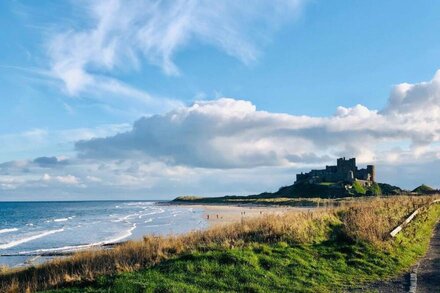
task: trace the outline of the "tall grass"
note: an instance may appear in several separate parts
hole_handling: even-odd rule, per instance
[[[0,272],[0,292],[30,292],[52,288],[74,283],[94,281],[100,275],[112,275],[122,272],[129,272],[153,266],[165,260],[187,253],[222,248],[226,249],[246,246],[252,243],[276,243],[281,241],[293,244],[319,243],[328,239],[335,226],[340,227],[347,237],[357,240],[367,241],[379,245],[389,241],[387,237],[389,231],[415,209],[431,201],[433,197],[394,197],[352,202],[337,208],[322,209],[310,212],[287,212],[279,215],[271,214],[224,226],[220,226],[202,231],[196,231],[180,236],[169,236],[165,237],[147,236],[141,241],[131,241],[110,249],[101,249],[79,252],[70,257],[55,259],[44,264],[23,269],[9,270],[5,272]]]
[[[353,202],[347,205],[340,213],[340,217],[343,223],[344,231],[353,239],[367,241],[374,244],[379,245],[383,244],[389,237],[389,233],[392,229],[401,224],[402,220],[418,208],[425,206],[432,202],[437,196],[425,196],[415,197],[399,196],[401,197],[375,198],[365,202]]]

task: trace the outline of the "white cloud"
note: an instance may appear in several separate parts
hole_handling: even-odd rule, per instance
[[[80,180],[76,177],[72,175],[68,174],[70,175],[62,176],[58,176],[54,177],[56,181],[60,182],[60,183],[72,185],[76,185],[80,183]]]
[[[99,139],[93,135],[89,136],[80,131],[77,136],[74,131],[67,136],[82,140],[76,144],[78,157],[43,157],[28,161],[16,161],[0,164],[0,186],[4,194],[26,194],[30,191],[50,189],[54,197],[60,192],[84,195],[90,194],[116,197],[148,195],[155,197],[172,197],[177,195],[200,193],[207,195],[218,195],[230,193],[248,194],[266,190],[274,190],[281,185],[293,183],[296,172],[333,163],[337,156],[356,156],[361,164],[376,163],[379,180],[409,188],[424,183],[439,187],[437,175],[440,171],[440,123],[437,112],[440,106],[440,89],[437,85],[438,73],[431,81],[414,84],[398,85],[391,93],[388,105],[383,111],[373,110],[361,105],[350,107],[338,107],[334,115],[327,117],[300,116],[259,111],[251,102],[226,98],[209,101],[199,101],[190,106],[178,108],[165,114],[141,118],[131,127],[125,126],[117,134],[101,135]]]
[[[94,139],[77,143],[77,149],[81,156],[92,158],[130,158],[138,156],[153,157],[171,164],[208,168],[246,168],[258,166],[265,166],[313,163],[320,157],[330,158],[340,154],[358,156],[361,162],[370,162],[381,159],[379,152],[389,152],[393,149],[386,149],[385,144],[389,143],[393,145],[410,140],[414,146],[423,140],[427,144],[424,148],[418,147],[411,150],[414,157],[431,150],[430,144],[439,140],[439,136],[432,135],[440,131],[440,124],[435,124],[428,128],[424,125],[430,122],[428,118],[422,116],[408,120],[406,115],[392,115],[369,109],[359,104],[351,108],[339,107],[333,117],[315,117],[270,113],[256,110],[255,106],[247,101],[223,98],[217,100],[196,102],[192,106],[178,109],[165,114],[142,118],[135,123],[132,130],[112,137]]]
[[[7,190],[7,191],[16,189],[18,185],[19,182],[18,182],[20,178],[16,178],[12,176],[0,176],[0,190]]]
[[[435,74],[432,80],[427,82],[415,83],[416,84],[403,83],[395,86],[391,94],[388,105],[384,112],[386,113],[398,115],[399,114],[403,115],[406,114],[414,115],[414,114],[432,117],[439,117],[440,113],[440,70],[435,73]]]
[[[48,183],[53,182],[60,183],[64,185],[78,185],[80,184],[80,180],[78,177],[68,174],[63,176],[61,175],[56,175],[54,176],[47,173],[44,173],[41,179],[44,182]]]
[[[190,42],[200,42],[214,46],[245,63],[249,63],[255,60],[260,52],[257,43],[262,43],[273,29],[281,23],[292,20],[299,12],[305,0],[278,0],[274,1],[264,0],[255,1],[251,6],[232,0],[218,1],[184,0],[171,1],[139,0],[114,0],[108,1],[101,0],[88,2],[78,2],[86,16],[82,29],[65,28],[49,40],[48,49],[51,60],[51,71],[53,75],[63,81],[68,94],[75,95],[89,87],[99,86],[111,91],[122,91],[132,95],[134,89],[122,83],[108,87],[108,80],[112,83],[118,82],[108,76],[109,72],[128,67],[137,68],[144,58],[151,64],[159,66],[167,74],[179,74],[179,69],[172,59],[176,53]],[[142,98],[151,99],[148,95],[144,94]],[[133,96],[140,96],[136,92]]]
[[[117,158],[130,161],[134,158],[152,161],[159,161],[171,166],[183,166],[187,168],[219,169],[267,167],[280,168],[302,168],[330,163],[338,156],[357,156],[359,163],[376,163],[386,166],[409,165],[416,161],[422,165],[440,159],[440,122],[438,112],[440,105],[440,89],[437,85],[439,75],[437,72],[432,81],[416,84],[398,85],[391,93],[388,106],[382,111],[372,110],[362,105],[351,107],[338,107],[334,115],[329,117],[297,116],[259,111],[251,102],[226,98],[209,101],[199,101],[188,107],[182,107],[165,114],[142,118],[135,122],[132,130],[110,137],[78,142],[77,149],[80,157],[101,160],[112,160]],[[406,105],[415,104],[412,108]],[[418,104],[424,105],[422,110]]]
[[[414,148],[418,148],[440,140],[440,71],[437,71],[432,80],[425,82],[412,84],[406,83],[400,84],[395,86],[391,94],[387,107],[383,110],[383,115],[388,115],[395,125],[400,124],[400,131],[405,132],[411,137]]]

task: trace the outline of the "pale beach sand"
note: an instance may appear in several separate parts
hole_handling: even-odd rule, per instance
[[[210,226],[214,226],[231,223],[238,222],[244,219],[244,220],[269,214],[281,214],[287,212],[305,212],[317,209],[313,207],[290,207],[272,206],[268,207],[244,205],[205,205],[201,204],[199,205],[188,205],[188,207],[194,207],[199,208],[204,210],[203,217],[206,221],[207,220]]]
[[[280,215],[286,212],[306,212],[319,209],[315,207],[299,207],[277,206],[240,205],[204,204],[178,204],[182,207],[195,208],[203,210],[201,217],[208,222],[209,227],[211,227],[233,223],[240,222],[240,221],[270,214]],[[65,252],[61,253],[54,253],[50,255],[34,255],[24,262],[25,266],[44,262],[53,258],[54,257],[64,257],[70,255],[75,252],[70,252],[68,253]],[[109,245],[102,245],[93,248],[111,248],[115,246],[124,243],[124,241],[123,241]]]

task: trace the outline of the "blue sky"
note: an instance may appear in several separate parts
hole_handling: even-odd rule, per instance
[[[290,183],[296,172],[331,162],[339,155],[357,156],[361,163],[374,163],[382,168],[382,180],[409,188],[422,181],[438,187],[437,178],[425,169],[439,170],[440,102],[436,72],[440,67],[440,5],[433,1],[316,1],[298,0],[256,1],[251,5],[238,1],[206,2],[193,0],[171,1],[134,0],[130,1],[1,1],[0,9],[0,129],[0,199],[32,199],[99,198],[112,192],[115,198],[169,197],[186,193],[217,194],[259,192]],[[42,166],[32,161],[39,157],[56,158],[54,166]],[[220,174],[226,178],[222,183],[215,180]],[[193,180],[189,180],[182,174],[192,174]],[[406,176],[395,174],[398,167]],[[118,175],[122,184],[113,184]],[[199,123],[211,123],[212,129]],[[278,175],[268,179],[266,173]],[[282,148],[274,140],[285,144]]]

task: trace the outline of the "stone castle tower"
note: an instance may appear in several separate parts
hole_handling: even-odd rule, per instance
[[[338,157],[336,166],[328,166],[324,169],[318,170],[311,170],[310,172],[306,173],[297,174],[296,183],[307,182],[311,183],[332,182],[342,182],[353,183],[354,181],[358,181],[365,185],[369,185],[376,180],[375,167],[374,165],[368,165],[366,168],[360,169],[356,166],[356,158],[351,158],[347,159],[345,157],[341,158]]]

